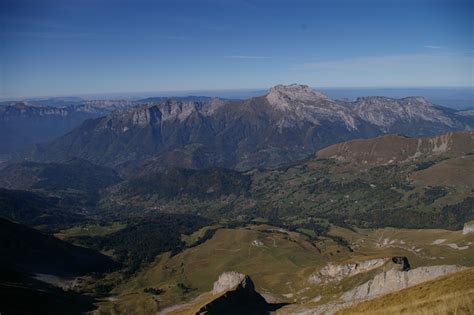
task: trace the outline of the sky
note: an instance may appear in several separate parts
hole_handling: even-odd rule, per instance
[[[473,87],[473,39],[474,1],[442,0],[344,0],[175,0],[171,1],[69,0],[0,0],[0,98],[153,91],[174,91],[266,88],[278,84],[299,83],[317,87]]]

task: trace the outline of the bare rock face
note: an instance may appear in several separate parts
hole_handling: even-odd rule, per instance
[[[439,266],[431,266],[421,267],[407,271],[407,272],[391,269],[383,272],[377,275],[371,280],[343,294],[342,299],[346,302],[350,302],[370,299],[416,285],[423,282],[429,281],[444,275],[462,270],[463,267],[452,265],[441,265]]]
[[[246,278],[246,276],[245,275],[237,272],[232,271],[230,272],[225,272],[220,275],[218,279],[214,284],[212,292],[215,295],[234,288],[238,286],[239,284],[243,283],[244,288],[246,284],[245,282]]]
[[[384,265],[389,259],[381,258],[383,259],[373,259],[355,263],[336,265],[338,264],[329,264],[324,267],[318,272],[313,274],[309,277],[308,282],[312,284],[326,284],[326,283],[339,281],[345,278],[349,277],[378,268]]]
[[[463,234],[465,234],[474,233],[474,221],[470,221],[470,222],[465,223],[463,229]]]
[[[474,109],[470,109],[468,110],[464,110],[456,113],[457,115],[470,117],[474,117]]]
[[[290,85],[278,85],[270,89],[268,93],[265,97],[271,107],[285,113],[283,117],[277,124],[282,127],[287,128],[305,121],[315,125],[321,125],[325,121],[336,123],[340,123],[346,126],[347,130],[357,130],[357,117],[349,108],[330,99],[324,94],[305,85],[292,84]]]
[[[356,113],[366,121],[378,126],[385,130],[387,130],[398,121],[424,121],[443,124],[449,126],[454,126],[453,120],[445,115],[442,111],[434,107],[422,97],[409,97],[398,100],[386,97],[365,97],[357,99],[354,109]]]
[[[407,271],[401,271],[396,269],[392,269],[379,273],[372,279],[342,294],[338,300],[315,307],[300,309],[296,312],[286,312],[281,314],[297,314],[301,315],[326,314],[333,314],[340,310],[364,301],[369,300],[394,292],[428,281],[438,278],[447,274],[463,270],[465,267],[453,265],[442,265],[438,266],[431,266],[421,267]]]
[[[328,97],[324,94],[312,89],[306,85],[290,84],[292,85],[278,85],[271,88],[265,98],[269,101],[269,103],[282,109],[289,109],[294,101],[303,103],[312,102],[323,100],[328,100]]]

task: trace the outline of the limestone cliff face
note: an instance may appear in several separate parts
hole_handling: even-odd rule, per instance
[[[305,121],[315,125],[324,125],[328,122],[337,123],[343,125],[348,131],[357,130],[360,126],[360,122],[352,110],[346,106],[328,98],[327,96],[320,92],[316,91],[305,85],[292,84],[286,86],[282,85],[278,85],[270,89],[265,98],[273,110],[285,113],[281,115],[276,123],[283,128],[289,128],[296,124],[300,124]]]
[[[307,281],[311,284],[324,284],[339,281],[346,278],[378,268],[384,265],[390,259],[383,258],[379,259],[373,259],[355,263],[343,264],[333,264],[331,263],[322,268],[319,272],[312,274]]]
[[[463,234],[465,234],[474,233],[474,221],[470,221],[470,222],[465,223],[463,229]]]
[[[435,266],[421,267],[407,271],[403,271],[392,269],[383,272],[377,275],[371,280],[343,294],[342,299],[346,302],[351,302],[361,300],[371,299],[375,297],[397,291],[420,283],[425,282],[450,273],[460,271],[462,267],[454,265],[441,265],[439,266]]]
[[[307,315],[312,314],[333,314],[342,309],[361,302],[372,299],[413,286],[428,281],[433,280],[444,275],[463,270],[465,267],[453,265],[441,265],[439,266],[429,266],[421,267],[407,271],[401,271],[397,269],[390,269],[379,273],[372,279],[344,293],[335,301],[310,308],[303,309],[299,309],[295,312],[285,310],[278,314],[303,314]]]
[[[413,122],[420,121],[443,124],[451,127],[455,124],[453,120],[443,113],[443,111],[434,107],[422,97],[409,97],[398,100],[386,97],[364,97],[356,100],[354,108],[355,112],[366,121],[378,126],[387,131],[399,121]]]

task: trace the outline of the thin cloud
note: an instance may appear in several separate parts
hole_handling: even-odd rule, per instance
[[[362,70],[366,71],[373,68],[391,69],[395,70],[401,67],[404,69],[410,69],[411,66],[432,64],[432,65],[436,65],[436,63],[457,65],[462,64],[472,64],[473,60],[473,56],[469,56],[457,54],[402,54],[400,55],[370,56],[345,59],[331,60],[318,62],[298,64],[292,66],[289,70],[319,70]]]
[[[300,76],[309,75],[320,78],[327,84],[354,86],[358,85],[373,86],[383,85],[388,86],[416,86],[421,84],[428,86],[473,86],[472,71],[474,63],[474,56],[470,54],[440,53],[422,53],[418,54],[407,54],[361,57],[296,64],[288,69],[297,72]]]
[[[423,47],[430,49],[441,49],[445,48],[444,46],[430,45],[426,45]]]
[[[225,56],[225,58],[238,59],[271,59],[271,57],[266,56],[262,56],[244,55],[232,55],[230,56]]]
[[[12,27],[12,28],[19,27],[32,27],[46,29],[51,29],[64,30],[65,28],[64,24],[58,23],[52,20],[42,19],[27,18],[9,17],[2,17],[2,20],[5,26]]]
[[[42,39],[69,39],[84,38],[97,37],[97,34],[87,33],[63,32],[56,32],[34,31],[14,31],[10,32],[0,32],[0,36],[23,37],[35,38]]]
[[[157,39],[172,40],[184,40],[188,39],[188,38],[184,36],[174,35],[166,35],[154,34],[150,34],[148,35],[144,35],[144,36]]]
[[[78,38],[87,39],[99,39],[116,38],[120,38],[124,36],[124,33],[108,32],[97,32],[93,33],[87,32],[68,32],[64,31],[60,32],[54,31],[9,31],[5,32],[0,32],[0,36],[23,37],[35,38],[44,39],[74,39]],[[128,36],[140,37],[152,39],[165,40],[186,40],[187,38],[183,36],[167,35],[159,34],[155,34],[129,33]]]

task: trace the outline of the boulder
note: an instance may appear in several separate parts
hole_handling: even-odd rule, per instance
[[[402,265],[402,271],[408,271],[411,269],[410,265],[408,261],[408,258],[404,256],[395,256],[391,258],[393,263]]]

